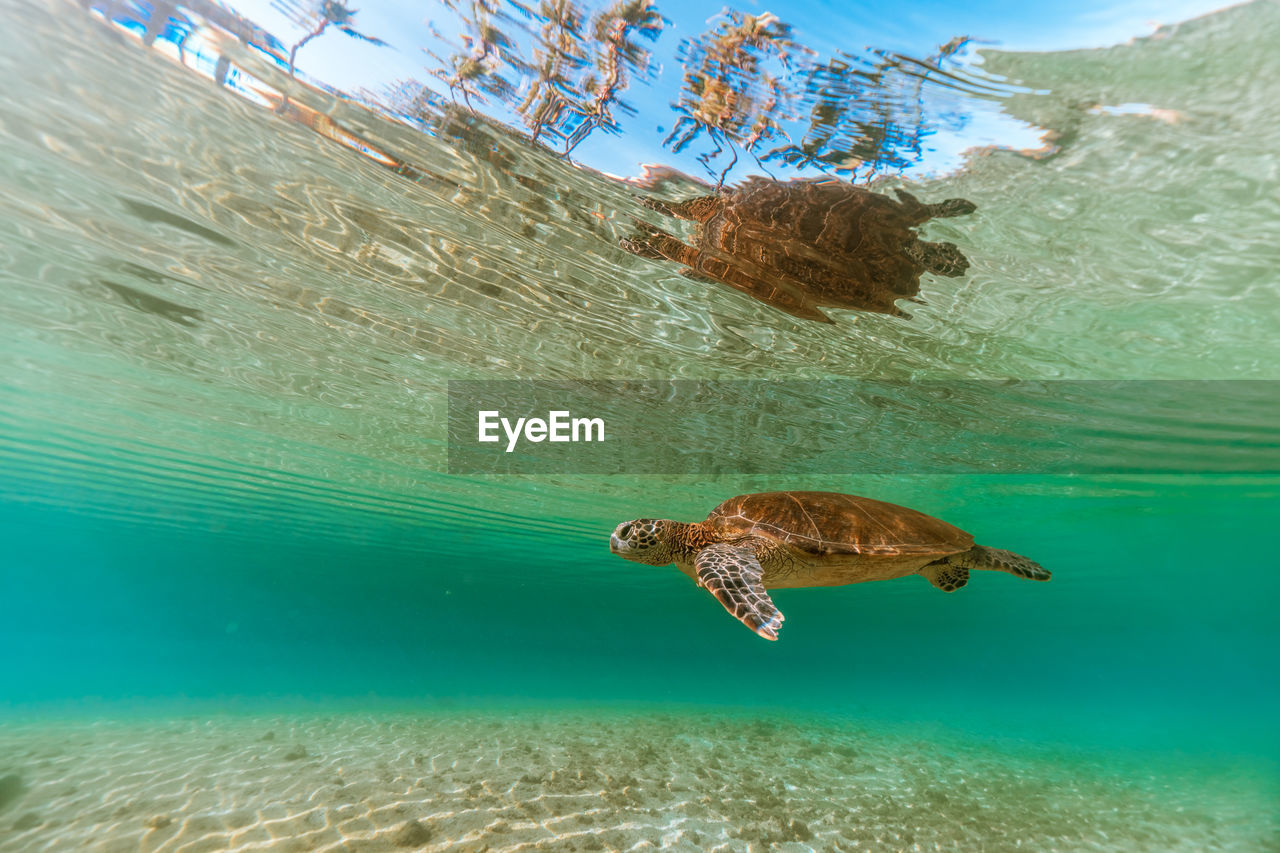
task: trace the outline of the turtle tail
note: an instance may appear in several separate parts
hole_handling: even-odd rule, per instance
[[[975,204],[965,199],[959,198],[951,198],[935,204],[925,205],[931,217],[951,217],[967,215],[972,213],[977,209]]]
[[[927,204],[922,202],[912,194],[902,189],[895,189],[900,203],[910,217],[918,222],[922,222],[934,218],[943,218],[967,215],[976,211],[976,205],[966,199],[958,198],[947,199],[939,203]]]
[[[1051,573],[1032,560],[1007,550],[976,545],[968,551],[947,558],[947,562],[970,569],[1004,571],[1029,580],[1050,581]]]

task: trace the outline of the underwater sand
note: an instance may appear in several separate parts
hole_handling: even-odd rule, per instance
[[[0,727],[0,850],[195,851],[232,850],[324,851],[707,850],[731,851],[880,850],[1278,850],[1276,777],[1264,768],[1148,765],[1138,756],[1087,756],[1019,744],[956,740],[946,733],[876,730],[838,719],[706,713],[596,714],[559,712],[504,715],[269,717],[12,724]]]

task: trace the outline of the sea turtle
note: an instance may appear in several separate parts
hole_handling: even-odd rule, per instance
[[[972,535],[943,521],[911,509],[863,497],[828,492],[788,491],[741,495],[716,506],[704,522],[688,524],[669,520],[640,519],[619,524],[610,538],[611,552],[632,561],[661,566],[673,563],[700,586],[712,593],[729,612],[762,637],[775,641],[783,618],[765,590],[773,588],[830,586],[891,579],[918,573],[944,592],[952,592],[967,584],[970,570],[1004,571],[1031,580],[1048,581],[1051,574],[1035,562],[1008,551],[975,545]]]
[[[907,317],[894,303],[903,297],[918,302],[919,276],[926,271],[950,277],[963,275],[969,262],[954,244],[923,242],[912,229],[932,218],[959,216],[974,212],[975,205],[959,197],[928,205],[901,189],[896,191],[899,200],[836,180],[802,180],[783,182],[753,176],[736,189],[672,204],[644,198],[642,204],[669,215],[698,223],[692,246],[649,223],[637,221],[638,235],[621,240],[621,247],[644,258],[671,260],[685,265],[681,273],[695,280],[721,282],[795,316],[821,322],[834,322],[818,308],[825,306],[856,309]]]

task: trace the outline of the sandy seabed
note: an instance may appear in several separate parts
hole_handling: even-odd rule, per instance
[[[1097,850],[1136,851],[1280,850],[1276,779],[1259,767],[1225,764],[1216,768],[1085,757],[1067,751],[876,728],[837,719],[680,713],[650,714],[525,712],[516,714],[277,716],[0,724],[0,851],[502,851],[709,850],[713,851],[904,850],[910,851]]]

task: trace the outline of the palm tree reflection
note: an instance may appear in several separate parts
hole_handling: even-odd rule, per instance
[[[943,67],[969,40],[958,37],[924,59],[886,52],[820,54],[800,41],[790,25],[768,12],[756,15],[726,9],[705,32],[681,42],[676,51],[682,75],[671,105],[678,118],[662,143],[674,153],[692,151],[718,186],[746,152],[763,168],[770,161],[797,168],[863,178],[918,162],[932,125],[926,114],[925,83],[954,87],[954,74]],[[567,156],[593,132],[620,133],[620,116],[636,112],[622,97],[634,80],[652,80],[654,62],[651,46],[669,26],[653,0],[618,0],[593,12],[580,0],[444,0],[460,33],[452,42],[435,30],[436,39],[453,47],[442,56],[432,52],[432,72],[473,110],[482,107],[517,118],[534,140],[553,146]]]
[[[314,39],[319,37],[331,26],[349,36],[380,46],[386,45],[386,41],[358,32],[354,26],[354,18],[358,10],[349,8],[342,0],[322,0],[318,3],[299,4],[294,0],[280,0],[272,5],[304,27],[310,27],[310,31],[291,47],[288,67],[290,75],[294,74],[296,57],[300,49]]]
[[[492,0],[446,1],[446,6],[458,16],[461,44],[444,57],[429,51],[435,64],[430,71],[472,108],[494,98],[516,114],[535,140],[555,139],[566,155],[597,128],[618,132],[614,111],[635,112],[621,97],[633,78],[648,75],[652,53],[636,39],[655,40],[666,25],[653,0],[620,0],[595,13],[574,0],[542,0],[538,5]],[[449,43],[437,30],[437,39]]]
[[[857,180],[907,167],[923,158],[926,138],[947,115],[938,94],[947,91],[999,97],[989,82],[963,74],[954,58],[970,41],[957,37],[924,59],[885,51],[820,53],[804,43],[789,24],[769,12],[755,15],[726,8],[703,32],[679,42],[674,51],[681,75],[669,102],[676,118],[661,143],[674,154],[690,153],[719,187],[746,152],[766,173],[772,163],[802,174],[829,173]],[[426,121],[451,97],[505,125],[523,127],[531,139],[569,156],[596,131],[621,134],[626,117],[637,113],[626,94],[636,82],[653,83],[659,78],[653,47],[671,25],[652,0],[562,0],[440,0],[447,17],[431,28],[437,47],[429,52],[428,70],[444,87],[403,79],[369,100],[389,104],[397,113]],[[113,22],[137,32],[146,45],[165,38],[181,51],[192,24],[188,10],[244,42],[258,45],[294,75],[300,50],[331,29],[376,46],[387,42],[359,31],[349,0],[273,0],[274,6],[305,32],[288,48],[260,29],[205,0],[157,0],[144,16],[123,0],[79,0]],[[220,54],[212,76],[225,83],[232,61]]]

